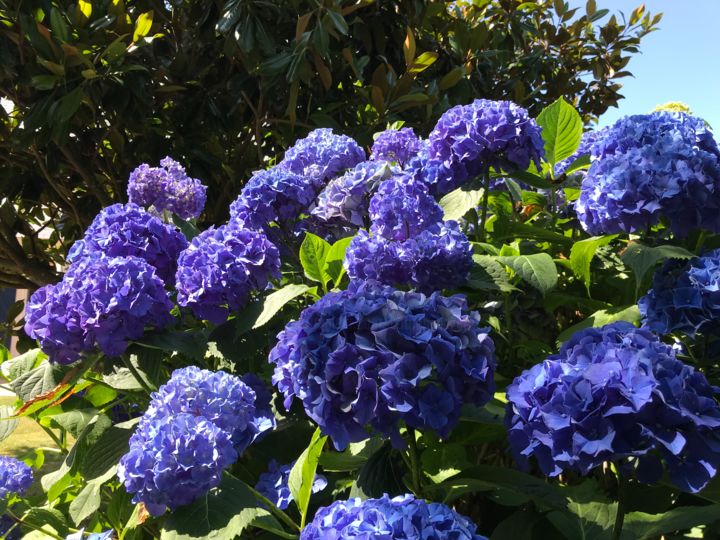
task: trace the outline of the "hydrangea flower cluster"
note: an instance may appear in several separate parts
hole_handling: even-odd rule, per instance
[[[315,207],[312,211],[313,216],[326,223],[362,227],[366,225],[370,200],[372,195],[382,183],[398,170],[384,161],[369,161],[360,163],[341,176],[330,181],[318,197]]]
[[[269,169],[256,172],[243,188],[239,197],[230,205],[230,214],[231,220],[237,220],[243,228],[271,233],[271,224],[275,223],[282,229],[292,229],[291,224],[303,214],[307,212],[317,193],[315,186],[305,177],[280,167],[274,167]]]
[[[178,255],[189,245],[186,239],[177,228],[164,222],[133,203],[115,204],[101,210],[85,233],[84,237],[73,245],[68,254],[68,261],[73,263],[87,257],[103,256],[108,257],[126,257],[130,256],[142,258],[157,269],[157,273],[164,282],[171,284],[176,271]]]
[[[151,167],[147,164],[141,164],[130,175],[127,190],[129,201],[138,205],[153,209],[159,212],[167,211],[174,213],[183,219],[193,219],[199,217],[203,210],[206,202],[206,187],[199,180],[188,177],[184,168],[176,161],[169,157],[160,160],[160,167]]]
[[[428,192],[424,184],[400,174],[384,182],[370,202],[369,212],[372,223],[369,234],[363,230],[352,240],[346,253],[345,264],[349,277],[354,280],[376,280],[389,285],[401,285],[410,284],[421,291],[426,292],[459,286],[467,280],[472,263],[472,248],[467,238],[455,221],[443,222],[443,211]]]
[[[220,324],[226,321],[230,312],[242,308],[247,302],[252,291],[264,290],[267,286],[270,278],[279,277],[280,261],[279,251],[263,233],[241,228],[239,223],[232,221],[225,225],[207,230],[193,239],[189,247],[180,254],[176,278],[177,298],[179,305],[190,307],[196,317],[207,320],[215,324]]]
[[[720,408],[714,398],[720,390],[710,385],[703,374],[677,359],[673,348],[663,343],[648,329],[635,327],[628,322],[617,322],[601,328],[590,328],[579,331],[556,354],[518,376],[507,388],[509,441],[516,458],[522,465],[533,455],[545,474],[556,476],[568,468],[584,474],[606,461],[620,462],[629,457],[639,480],[646,482],[656,482],[663,473],[663,460],[672,482],[682,490],[697,492],[715,475],[720,464]]]
[[[652,288],[637,302],[645,325],[657,333],[666,334],[677,332],[689,337],[694,337],[697,332],[711,332],[720,328],[720,250],[715,250],[703,256],[689,260],[669,260],[655,273]]]
[[[429,169],[422,174],[430,184],[439,182],[444,185],[433,190],[437,194],[446,193],[458,187],[471,178],[487,172],[492,168],[509,172],[516,170],[526,170],[532,161],[540,167],[540,160],[544,155],[544,145],[541,135],[541,129],[522,107],[508,101],[495,101],[480,99],[466,105],[455,106],[444,113],[429,136],[427,148],[418,155],[419,159],[414,161],[413,169]]]
[[[280,466],[273,458],[268,465],[268,471],[260,475],[258,482],[254,489],[264,496],[276,506],[282,510],[287,509],[289,505],[294,499],[289,487],[289,478],[294,462],[286,465]],[[312,486],[312,493],[316,493],[321,491],[327,487],[327,479],[320,474],[316,474]]]
[[[367,160],[364,150],[350,137],[333,133],[332,129],[326,128],[319,128],[310,132],[307,137],[297,140],[295,145],[287,150],[279,167],[309,178],[312,184],[319,189],[326,180],[336,177],[345,170],[353,168],[359,163]]]
[[[422,143],[414,132],[412,128],[403,128],[399,130],[388,129],[376,135],[371,151],[371,160],[378,160],[396,163],[403,166],[419,153],[422,147]]]
[[[332,440],[337,449],[342,450],[350,443],[367,439],[372,431],[381,433],[399,447],[404,445],[400,435],[400,422],[419,429],[431,429],[445,438],[458,421],[461,407],[465,402],[482,406],[493,396],[495,360],[494,345],[487,328],[481,328],[479,315],[469,310],[462,296],[444,297],[437,293],[428,296],[418,293],[398,291],[374,282],[361,282],[352,284],[347,291],[329,293],[301,313],[299,320],[289,323],[278,337],[278,342],[268,358],[276,365],[273,381],[285,396],[285,406],[289,408],[295,395],[301,400],[308,415]]]
[[[130,451],[122,457],[118,466],[118,477],[133,496],[133,503],[143,502],[151,515],[162,515],[166,510],[189,504],[220,483],[223,470],[232,465],[250,444],[276,425],[270,406],[270,396],[256,377],[250,375],[243,379],[221,372],[212,372],[192,366],[174,372],[169,382],[152,395],[151,403],[130,440]]]
[[[82,260],[72,265],[60,283],[43,287],[34,293],[29,300],[26,311],[25,332],[31,337],[38,340],[43,351],[47,353],[51,362],[70,363],[78,359],[82,352],[90,351],[97,345],[107,356],[118,356],[124,352],[130,340],[140,339],[147,327],[163,328],[173,320],[170,312],[172,305],[164,286],[154,267],[138,257],[102,257]]]
[[[29,489],[33,481],[33,473],[31,468],[24,463],[10,456],[0,456],[0,500],[11,494],[15,494],[22,495]]]
[[[357,540],[378,539],[409,540],[430,539],[467,540],[488,540],[477,532],[477,526],[468,519],[442,503],[428,503],[409,494],[392,498],[385,495],[381,498],[363,500],[356,498],[335,501],[330,506],[321,508],[316,514],[312,522],[307,525],[300,534],[300,540]]]
[[[683,113],[655,112],[650,114],[632,116],[621,119],[613,126],[604,130],[592,147],[593,162],[581,186],[581,194],[574,207],[584,229],[592,234],[645,231],[665,218],[675,236],[684,237],[692,230],[700,228],[720,232],[720,150],[703,120]]]

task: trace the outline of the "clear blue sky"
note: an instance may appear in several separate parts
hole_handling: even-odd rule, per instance
[[[633,73],[634,78],[624,78],[621,93],[626,97],[619,102],[619,109],[611,108],[600,120],[601,126],[611,123],[621,116],[648,112],[657,105],[670,101],[681,101],[690,107],[694,114],[702,117],[712,125],[716,134],[720,133],[720,0],[645,0],[646,10],[652,13],[663,12],[664,16],[657,31],[646,36],[641,43],[641,54],[634,55],[627,68]],[[606,8],[614,12],[621,11],[628,16],[634,8],[641,4],[643,0],[597,0],[598,8]],[[585,6],[584,0],[569,0],[572,6]]]

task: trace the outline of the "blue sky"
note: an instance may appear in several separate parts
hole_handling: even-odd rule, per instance
[[[641,43],[641,54],[633,56],[628,68],[636,77],[623,79],[623,88],[621,92],[626,98],[619,102],[619,109],[611,108],[600,120],[601,126],[611,123],[621,116],[647,112],[657,105],[670,101],[680,101],[690,106],[694,114],[705,118],[720,134],[720,0],[645,0],[646,10],[652,13],[663,12],[664,16],[659,30],[648,35]],[[621,11],[628,16],[634,8],[641,4],[642,0],[597,0],[598,8],[607,8],[614,12]],[[584,6],[584,0],[570,0],[570,4]]]

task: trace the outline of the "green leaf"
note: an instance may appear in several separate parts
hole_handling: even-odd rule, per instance
[[[18,426],[19,420],[14,417],[14,408],[9,405],[2,405],[0,408],[0,442],[1,442],[8,438]]]
[[[425,52],[416,57],[408,71],[410,73],[419,73],[425,70],[433,64],[439,57],[438,53],[434,52]]]
[[[102,433],[92,446],[92,451],[86,454],[80,469],[83,475],[88,481],[101,477],[114,467],[116,466],[120,458],[127,452],[129,447],[128,442],[132,434],[133,430],[139,419],[134,419],[129,421],[114,425]]]
[[[364,465],[370,458],[375,453],[384,445],[384,441],[378,437],[374,437],[358,443],[351,443],[345,451],[341,452],[332,451],[324,452],[320,455],[319,464],[325,471],[335,472],[336,471],[355,471]]]
[[[578,502],[569,500],[567,512],[555,511],[549,513],[547,517],[563,535],[568,540],[608,540],[613,527],[618,503],[612,503],[595,501],[587,502]],[[627,538],[627,534],[623,534],[622,539]]]
[[[308,446],[299,457],[290,472],[288,482],[288,486],[301,515],[301,528],[305,525],[313,485],[320,456],[327,437],[321,435],[321,431],[318,427],[314,433]]]
[[[344,35],[348,34],[349,29],[348,25],[343,16],[340,12],[332,10],[328,10],[328,15],[334,26],[337,31]]]
[[[444,220],[457,220],[463,217],[469,211],[478,206],[483,195],[483,189],[475,190],[467,190],[462,188],[458,188],[442,197],[439,203],[444,211]]]
[[[548,254],[544,253],[529,255],[522,255],[507,257],[498,257],[497,260],[513,269],[521,278],[539,291],[544,295],[556,286],[558,278],[557,269],[553,260]]]
[[[362,499],[380,497],[385,493],[405,492],[407,490],[400,476],[400,468],[391,445],[386,443],[372,455],[360,469],[355,480],[351,486],[350,497],[358,497]]]
[[[61,413],[50,417],[53,424],[69,432],[76,439],[89,423],[98,413],[98,409],[77,409],[65,413]]]
[[[282,526],[266,509],[260,508],[253,494],[244,482],[225,474],[219,485],[211,490],[203,497],[177,511],[167,515],[160,535],[161,540],[190,540],[210,538],[230,540],[240,536],[248,527],[257,526],[269,527],[282,531]]]
[[[70,504],[69,509],[69,514],[75,524],[78,525],[87,518],[95,513],[99,508],[101,504],[101,497],[100,492],[101,488],[101,484],[96,482],[90,482],[80,491]]]
[[[566,341],[576,332],[582,329],[590,327],[601,327],[619,321],[626,321],[635,324],[640,321],[640,313],[637,305],[632,305],[628,307],[620,307],[597,311],[589,317],[581,322],[573,326],[568,328],[558,336],[558,342],[562,342]]]
[[[65,536],[69,532],[67,522],[63,514],[58,509],[52,508],[37,508],[31,508],[22,516],[22,520],[28,527],[39,528],[46,530],[51,530],[61,534],[61,536]],[[41,535],[37,538],[51,538],[46,535]],[[24,538],[28,538],[27,534]]]
[[[665,245],[654,247],[648,246],[635,242],[628,245],[621,255],[622,262],[633,270],[636,280],[636,286],[639,288],[649,270],[653,268],[658,262],[670,258],[686,259],[694,257],[695,255],[681,247],[669,245]]]
[[[574,274],[583,281],[588,291],[590,290],[591,277],[590,272],[590,266],[598,248],[606,245],[619,235],[608,235],[604,236],[592,237],[587,239],[575,242],[571,249],[569,260]]]
[[[331,248],[330,244],[323,239],[313,234],[308,232],[300,248],[300,258],[306,278],[325,284],[323,272],[326,258]]]
[[[509,292],[517,289],[509,282],[507,271],[504,266],[498,262],[497,258],[492,256],[475,254],[472,258],[474,262],[467,285],[471,288],[478,290]]]
[[[581,156],[576,159],[568,166],[564,172],[565,175],[568,176],[574,172],[584,169],[590,168],[591,163],[589,153]]]
[[[133,42],[136,42],[140,39],[146,36],[150,31],[152,26],[153,20],[153,10],[146,12],[139,15],[136,21],[135,28],[133,35]]]
[[[421,459],[423,471],[434,483],[440,483],[460,473],[471,465],[467,455],[467,451],[463,445],[455,443],[449,443],[427,448],[422,454]]]
[[[345,273],[344,260],[346,251],[353,237],[348,237],[336,241],[331,247],[326,256],[322,273],[324,279],[331,281],[336,288],[340,283]]]
[[[68,26],[65,21],[60,11],[56,7],[52,7],[50,13],[50,23],[52,31],[55,36],[59,41],[63,42],[67,42],[69,38],[69,31]]]
[[[10,380],[12,381],[25,374],[33,370],[38,364],[38,362],[48,357],[39,349],[34,349],[9,360],[4,363],[3,370],[7,370],[7,374]]]
[[[554,185],[543,177],[530,171],[512,171],[512,178],[522,182],[538,189],[549,189]]]
[[[270,322],[275,315],[289,302],[308,291],[309,287],[304,284],[290,284],[274,292],[267,296],[262,303],[262,311],[252,326],[252,329],[256,329]]]
[[[537,122],[542,128],[542,135],[545,145],[545,160],[553,166],[557,163],[571,156],[579,146],[583,131],[582,119],[574,107],[561,97],[543,110],[537,118]]]
[[[624,534],[627,530],[639,539],[654,538],[667,534],[701,525],[710,525],[720,520],[720,503],[706,506],[680,507],[661,514],[651,514],[640,512],[631,512],[626,515],[623,530]]]
[[[10,385],[13,390],[24,402],[28,402],[37,397],[54,389],[62,379],[65,370],[57,365],[51,363],[46,360],[41,365],[36,368],[24,373],[11,381]]]

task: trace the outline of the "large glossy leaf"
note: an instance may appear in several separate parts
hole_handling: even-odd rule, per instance
[[[537,122],[542,128],[542,135],[545,145],[545,160],[553,165],[571,156],[578,149],[583,131],[582,119],[573,106],[561,97],[543,110],[537,118]]]
[[[665,245],[654,247],[647,246],[633,241],[621,254],[621,258],[626,265],[632,269],[635,275],[637,287],[640,287],[648,271],[654,267],[657,263],[666,259],[674,258],[683,259],[692,258],[694,254],[681,247],[669,245]]]
[[[589,291],[591,282],[590,267],[598,248],[606,245],[612,241],[618,235],[608,235],[606,236],[593,237],[575,242],[571,249],[569,260],[574,274],[583,281],[587,290]]]
[[[444,220],[457,220],[463,217],[469,211],[477,207],[480,203],[483,193],[483,189],[473,190],[467,190],[462,188],[458,188],[442,197],[439,203],[444,211]]]
[[[312,280],[323,284],[326,282],[323,271],[326,258],[331,247],[330,244],[323,239],[311,233],[307,233],[300,249],[300,258],[306,277]]]
[[[304,526],[305,523],[313,485],[320,456],[327,437],[322,435],[318,427],[312,437],[308,446],[296,461],[290,472],[288,480],[288,486],[301,515],[301,526]]]
[[[522,279],[531,285],[544,295],[556,286],[558,279],[557,269],[553,260],[547,253],[540,253],[539,254],[497,257],[497,260],[513,269]]]

